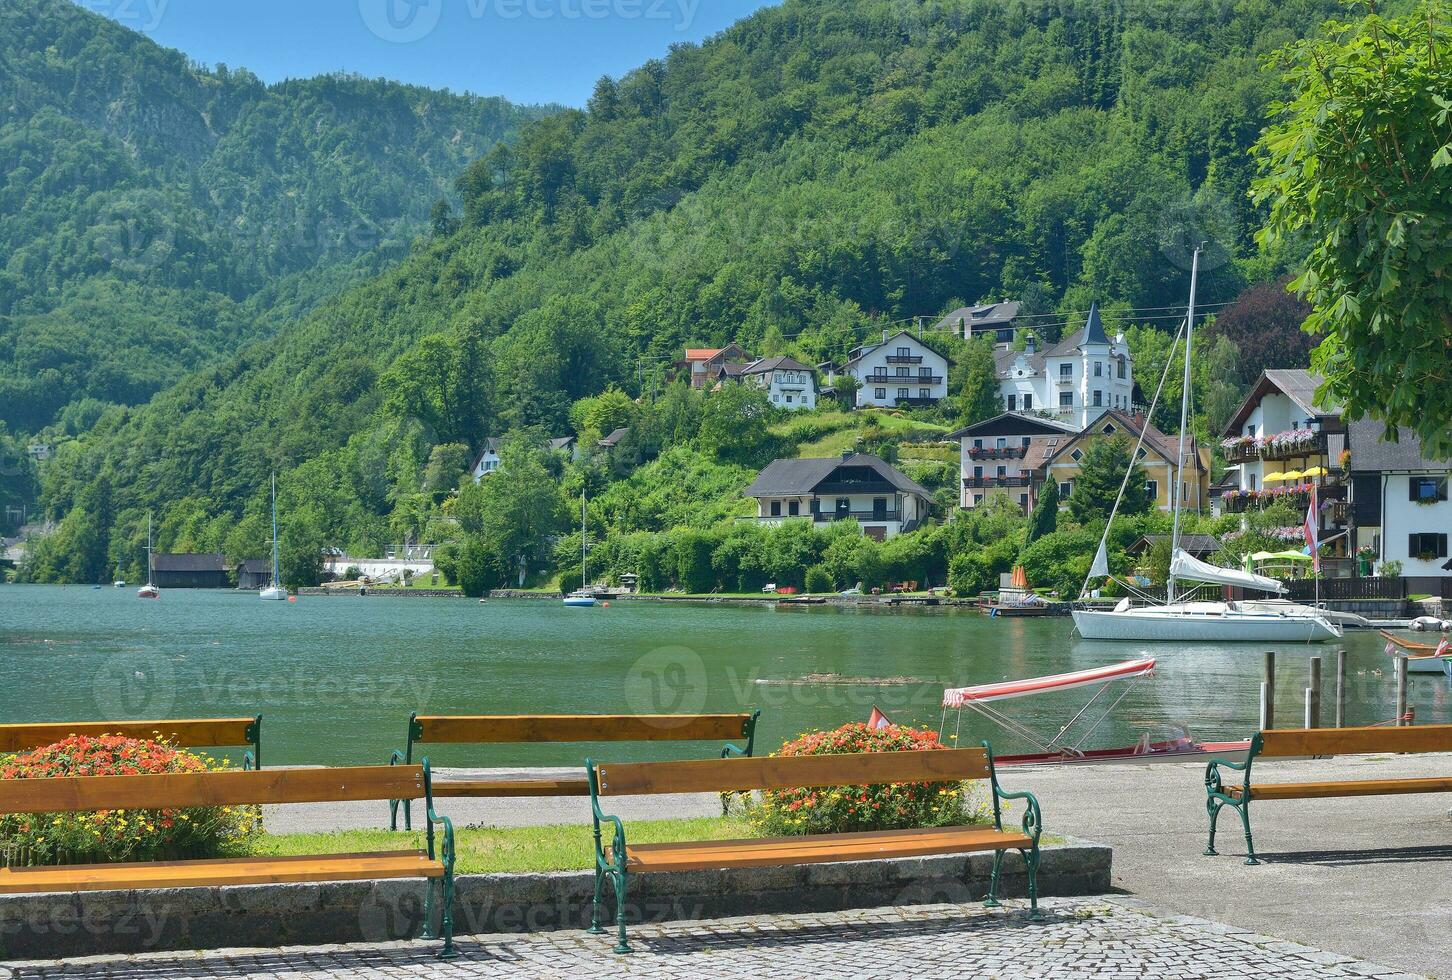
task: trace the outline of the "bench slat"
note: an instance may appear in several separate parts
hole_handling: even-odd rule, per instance
[[[729,740],[743,737],[751,718],[750,714],[720,714],[716,715],[528,715],[420,716],[416,719],[423,734],[414,741],[425,743],[520,743]]]
[[[989,772],[986,752],[980,748],[806,756],[612,764],[597,764],[600,795],[639,795],[847,785],[868,785],[907,782],[948,782],[985,778]]]
[[[118,735],[141,739],[151,739],[160,736],[177,745],[188,747],[240,746],[249,744],[246,732],[256,719],[248,718],[185,719],[81,722],[56,722],[0,725],[0,752],[21,752],[55,743],[71,735],[93,736]]]
[[[1452,778],[1445,777],[1329,782],[1313,782],[1270,784],[1252,784],[1251,800],[1309,799],[1445,792],[1452,792]],[[1242,786],[1226,786],[1226,793],[1238,797],[1242,795]]]
[[[582,778],[542,778],[499,780],[434,780],[432,788],[434,797],[468,797],[472,798],[515,797],[589,796],[588,779]]]
[[[0,780],[0,813],[25,813],[174,807],[402,799],[424,798],[423,766],[386,766],[224,771],[197,773],[64,777]]]
[[[1323,728],[1311,729],[1271,730],[1260,732],[1263,746],[1257,757],[1294,757],[1301,756],[1380,753],[1412,753],[1452,751],[1452,725],[1418,725],[1395,727]]]
[[[443,866],[420,851],[391,852],[276,858],[253,858],[101,865],[0,869],[0,895],[33,892],[64,892],[143,888],[162,888],[418,877],[443,877]]]
[[[641,873],[739,867],[758,867],[840,862],[889,857],[922,856],[1032,847],[1032,839],[1023,834],[979,827],[953,827],[764,839],[754,839],[627,846],[627,870]]]

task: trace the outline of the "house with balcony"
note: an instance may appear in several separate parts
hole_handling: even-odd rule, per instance
[[[1100,415],[1091,426],[1061,444],[1044,466],[1044,479],[1057,483],[1061,500],[1066,500],[1072,493],[1082,460],[1093,440],[1122,437],[1134,448],[1143,431],[1144,438],[1138,449],[1137,459],[1145,475],[1146,491],[1155,508],[1166,512],[1173,511],[1176,463],[1179,453],[1179,435],[1166,435],[1151,424],[1146,416],[1112,409]],[[1181,493],[1186,509],[1204,512],[1209,508],[1210,473],[1210,450],[1191,437],[1185,443],[1185,464],[1181,477]]]
[[[981,506],[994,495],[1005,496],[1027,512],[1034,506],[1045,476],[1043,468],[1061,445],[1078,435],[1079,430],[1067,422],[1030,414],[1007,412],[998,416],[954,431],[947,436],[960,441],[960,506],[969,509]]]
[[[933,405],[946,397],[949,361],[907,330],[893,335],[884,334],[881,343],[859,347],[853,350],[845,364],[830,373],[829,382],[839,376],[852,376],[860,385],[856,393],[854,408]]]
[[[1021,308],[1021,303],[1014,301],[1005,301],[998,303],[983,304],[956,309],[939,320],[934,327],[934,331],[949,331],[966,340],[987,336],[996,344],[1011,345],[1014,340],[1016,324]]]
[[[751,519],[774,527],[787,520],[810,520],[818,524],[842,520],[855,520],[865,536],[880,540],[917,528],[928,515],[932,493],[877,456],[849,452],[837,457],[801,459],[777,459],[764,468],[744,494],[756,500],[758,515]]]
[[[1048,414],[1083,430],[1106,410],[1130,411],[1133,407],[1133,358],[1122,332],[1109,339],[1096,305],[1092,304],[1084,326],[1048,349],[1040,350],[1036,339],[1030,335],[1023,351],[1006,346],[994,352],[1002,404],[1008,412],[1034,412]]]
[[[1449,498],[1449,479],[1452,475],[1452,460],[1427,458],[1417,437],[1407,430],[1397,430],[1397,442],[1386,441],[1386,426],[1366,418],[1347,425],[1349,494],[1347,512],[1349,536],[1355,549],[1370,549],[1374,569],[1390,559],[1402,563],[1402,574],[1408,578],[1441,579],[1452,577],[1452,557],[1449,553],[1449,534],[1452,530],[1452,502]],[[1428,584],[1413,590],[1449,594]]]
[[[683,358],[674,363],[677,378],[683,374],[688,377],[691,387],[699,389],[713,386],[718,381],[724,367],[728,365],[742,366],[756,360],[737,344],[732,343],[720,348],[686,348]]]
[[[815,369],[789,357],[772,357],[755,361],[742,368],[738,377],[744,382],[755,384],[765,391],[772,405],[792,411],[815,408],[817,396],[815,380]]]

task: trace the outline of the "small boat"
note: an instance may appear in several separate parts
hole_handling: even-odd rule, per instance
[[[1205,743],[1194,740],[1182,726],[1173,739],[1152,741],[1148,732],[1133,746],[1097,749],[1083,749],[1083,744],[1143,678],[1153,675],[1155,658],[1142,658],[1073,672],[944,690],[940,738],[945,736],[947,709],[958,709],[960,726],[962,708],[969,708],[1008,732],[1033,744],[1039,751],[1025,754],[995,756],[995,763],[1009,765],[1127,762],[1191,761],[1210,756],[1237,758],[1248,752],[1249,741]],[[1052,736],[1040,735],[992,706],[992,702],[1085,687],[1098,687],[1092,698]],[[1089,718],[1088,712],[1116,682],[1127,682],[1127,687],[1097,715]],[[1078,725],[1083,733],[1070,745],[1068,735]]]
[[[1384,649],[1387,654],[1394,657],[1403,655],[1407,656],[1407,668],[1409,673],[1442,673],[1452,671],[1452,647],[1445,639],[1437,644],[1423,643],[1397,636],[1383,629],[1379,634],[1388,641]]]
[[[582,587],[566,595],[563,600],[563,604],[568,607],[592,607],[596,605],[596,599],[593,593],[585,587],[586,577],[587,549],[586,496],[582,488],[582,508],[581,579]]]
[[[582,591],[575,591],[564,597],[563,604],[570,607],[591,607],[596,605],[596,600],[594,596]]]
[[[154,583],[154,573],[152,557],[152,531],[151,516],[148,514],[147,551],[147,563],[148,579],[146,584],[139,588],[137,594],[139,598],[148,599],[159,599],[160,595],[159,587]]]
[[[288,597],[288,592],[281,582],[277,527],[275,472],[272,477],[272,564],[269,586],[260,591],[259,596],[263,600],[286,601]]]

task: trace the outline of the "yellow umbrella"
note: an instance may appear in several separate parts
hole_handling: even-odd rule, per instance
[[[1327,470],[1319,466],[1315,466],[1305,470],[1300,474],[1304,478],[1319,477],[1327,475]]]
[[[1263,479],[1263,483],[1268,484],[1276,482],[1281,482],[1286,480],[1292,478],[1291,472],[1276,472],[1265,475]]]

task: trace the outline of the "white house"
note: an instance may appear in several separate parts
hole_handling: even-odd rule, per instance
[[[792,410],[816,408],[815,369],[788,357],[772,357],[755,361],[742,369],[740,376],[743,381],[757,384],[766,391],[772,405]]]
[[[1397,443],[1384,441],[1385,425],[1363,419],[1348,425],[1350,515],[1356,547],[1373,549],[1376,564],[1389,560],[1401,561],[1404,577],[1442,577],[1452,575],[1448,536],[1452,529],[1452,502],[1449,498],[1449,477],[1452,473],[1452,460],[1430,460],[1423,454],[1419,440],[1409,431],[1399,430]]]
[[[1021,303],[1013,301],[1004,301],[999,303],[984,304],[956,309],[939,320],[933,330],[952,332],[966,340],[987,335],[996,344],[1011,344],[1016,330],[1015,323],[1021,309]]]
[[[980,506],[992,495],[1005,495],[1027,512],[1034,506],[1045,477],[1044,468],[1061,446],[1078,436],[1080,430],[1068,423],[1031,414],[1005,413],[957,430],[947,437],[960,439],[960,507],[970,509]]]
[[[877,456],[847,452],[838,457],[776,460],[763,469],[744,494],[757,500],[758,514],[755,520],[774,526],[791,519],[804,519],[819,523],[856,519],[865,535],[878,540],[915,529],[928,515],[931,493]]]
[[[500,446],[500,439],[496,437],[486,438],[479,455],[471,468],[471,476],[476,484],[484,477],[491,474],[498,469],[500,462],[499,450]]]
[[[906,330],[892,336],[885,335],[881,343],[854,349],[847,362],[834,374],[850,376],[857,380],[860,386],[855,399],[855,407],[891,407],[899,405],[932,405],[947,396],[948,360]]]
[[[1084,327],[1042,352],[1031,336],[1022,352],[1005,346],[994,353],[1004,408],[1010,412],[1043,412],[1084,429],[1106,410],[1129,411],[1132,406],[1133,376],[1132,356],[1122,333],[1111,341],[1105,333],[1096,305],[1092,305]]]

